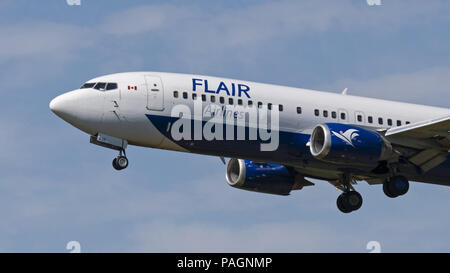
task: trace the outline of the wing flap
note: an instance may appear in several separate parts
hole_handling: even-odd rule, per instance
[[[415,123],[389,129],[385,133],[385,137],[390,140],[395,144],[405,147],[416,148],[415,152],[408,149],[404,150],[406,151],[403,155],[408,161],[417,166],[424,172],[428,171],[444,162],[450,149],[450,116],[443,117]]]
[[[422,165],[426,163],[432,159],[436,157],[442,153],[438,150],[430,149],[426,150],[424,150],[409,158],[408,159],[409,161],[418,166]]]

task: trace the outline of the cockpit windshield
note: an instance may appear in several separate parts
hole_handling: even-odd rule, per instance
[[[106,83],[104,82],[100,82],[98,83],[94,86],[94,90],[95,89],[102,91],[106,90]]]
[[[96,83],[87,83],[83,84],[80,88],[81,89],[91,88],[95,86]]]
[[[114,90],[118,88],[118,84],[116,83],[97,82],[93,83],[86,83],[81,86],[80,89],[94,88],[100,91],[110,90]]]

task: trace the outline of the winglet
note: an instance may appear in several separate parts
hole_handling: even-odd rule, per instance
[[[347,95],[348,88],[346,88],[342,91],[342,95]]]

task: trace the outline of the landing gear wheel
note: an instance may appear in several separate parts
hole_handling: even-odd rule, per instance
[[[127,157],[123,156],[119,156],[115,158],[114,158],[112,163],[113,167],[117,170],[121,170],[126,168],[128,165],[128,161]]]
[[[388,196],[390,198],[395,198],[399,196],[395,194],[391,192],[389,188],[390,188],[389,185],[390,184],[389,181],[386,180],[383,184],[383,191],[387,197]]]
[[[337,206],[340,211],[344,213],[350,213],[351,211],[348,206],[347,201],[345,197],[345,193],[344,193],[340,195],[339,196],[337,199]]]
[[[348,213],[359,209],[362,205],[363,201],[362,197],[358,192],[354,191],[351,191],[343,193],[338,197],[337,202],[337,206],[340,211],[344,213]]]
[[[346,195],[347,203],[349,207],[352,211],[355,211],[361,208],[363,202],[363,198],[362,197],[358,192],[354,191],[352,191],[345,193]]]
[[[117,160],[117,158],[114,158],[112,162],[112,164],[113,168],[117,170],[121,170],[119,166],[118,166],[116,162]]]
[[[405,177],[401,176],[395,176],[383,182],[383,190],[386,195],[391,198],[394,198],[403,195],[407,193],[409,189],[409,183],[408,181]]]

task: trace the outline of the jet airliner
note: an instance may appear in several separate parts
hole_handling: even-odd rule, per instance
[[[325,180],[342,192],[336,202],[339,210],[347,214],[362,207],[363,197],[354,189],[358,181],[365,181],[371,185],[382,185],[383,192],[392,199],[407,194],[410,181],[450,186],[450,109],[347,95],[346,89],[340,94],[223,78],[198,75],[154,72],[130,72],[102,76],[87,81],[78,89],[60,95],[50,102],[50,109],[59,117],[89,135],[91,143],[119,151],[118,156],[113,159],[112,166],[117,170],[125,169],[129,163],[125,149],[130,145],[217,156],[226,164],[226,181],[230,186],[240,189],[270,194],[289,195],[291,191],[314,185],[309,179]]]

